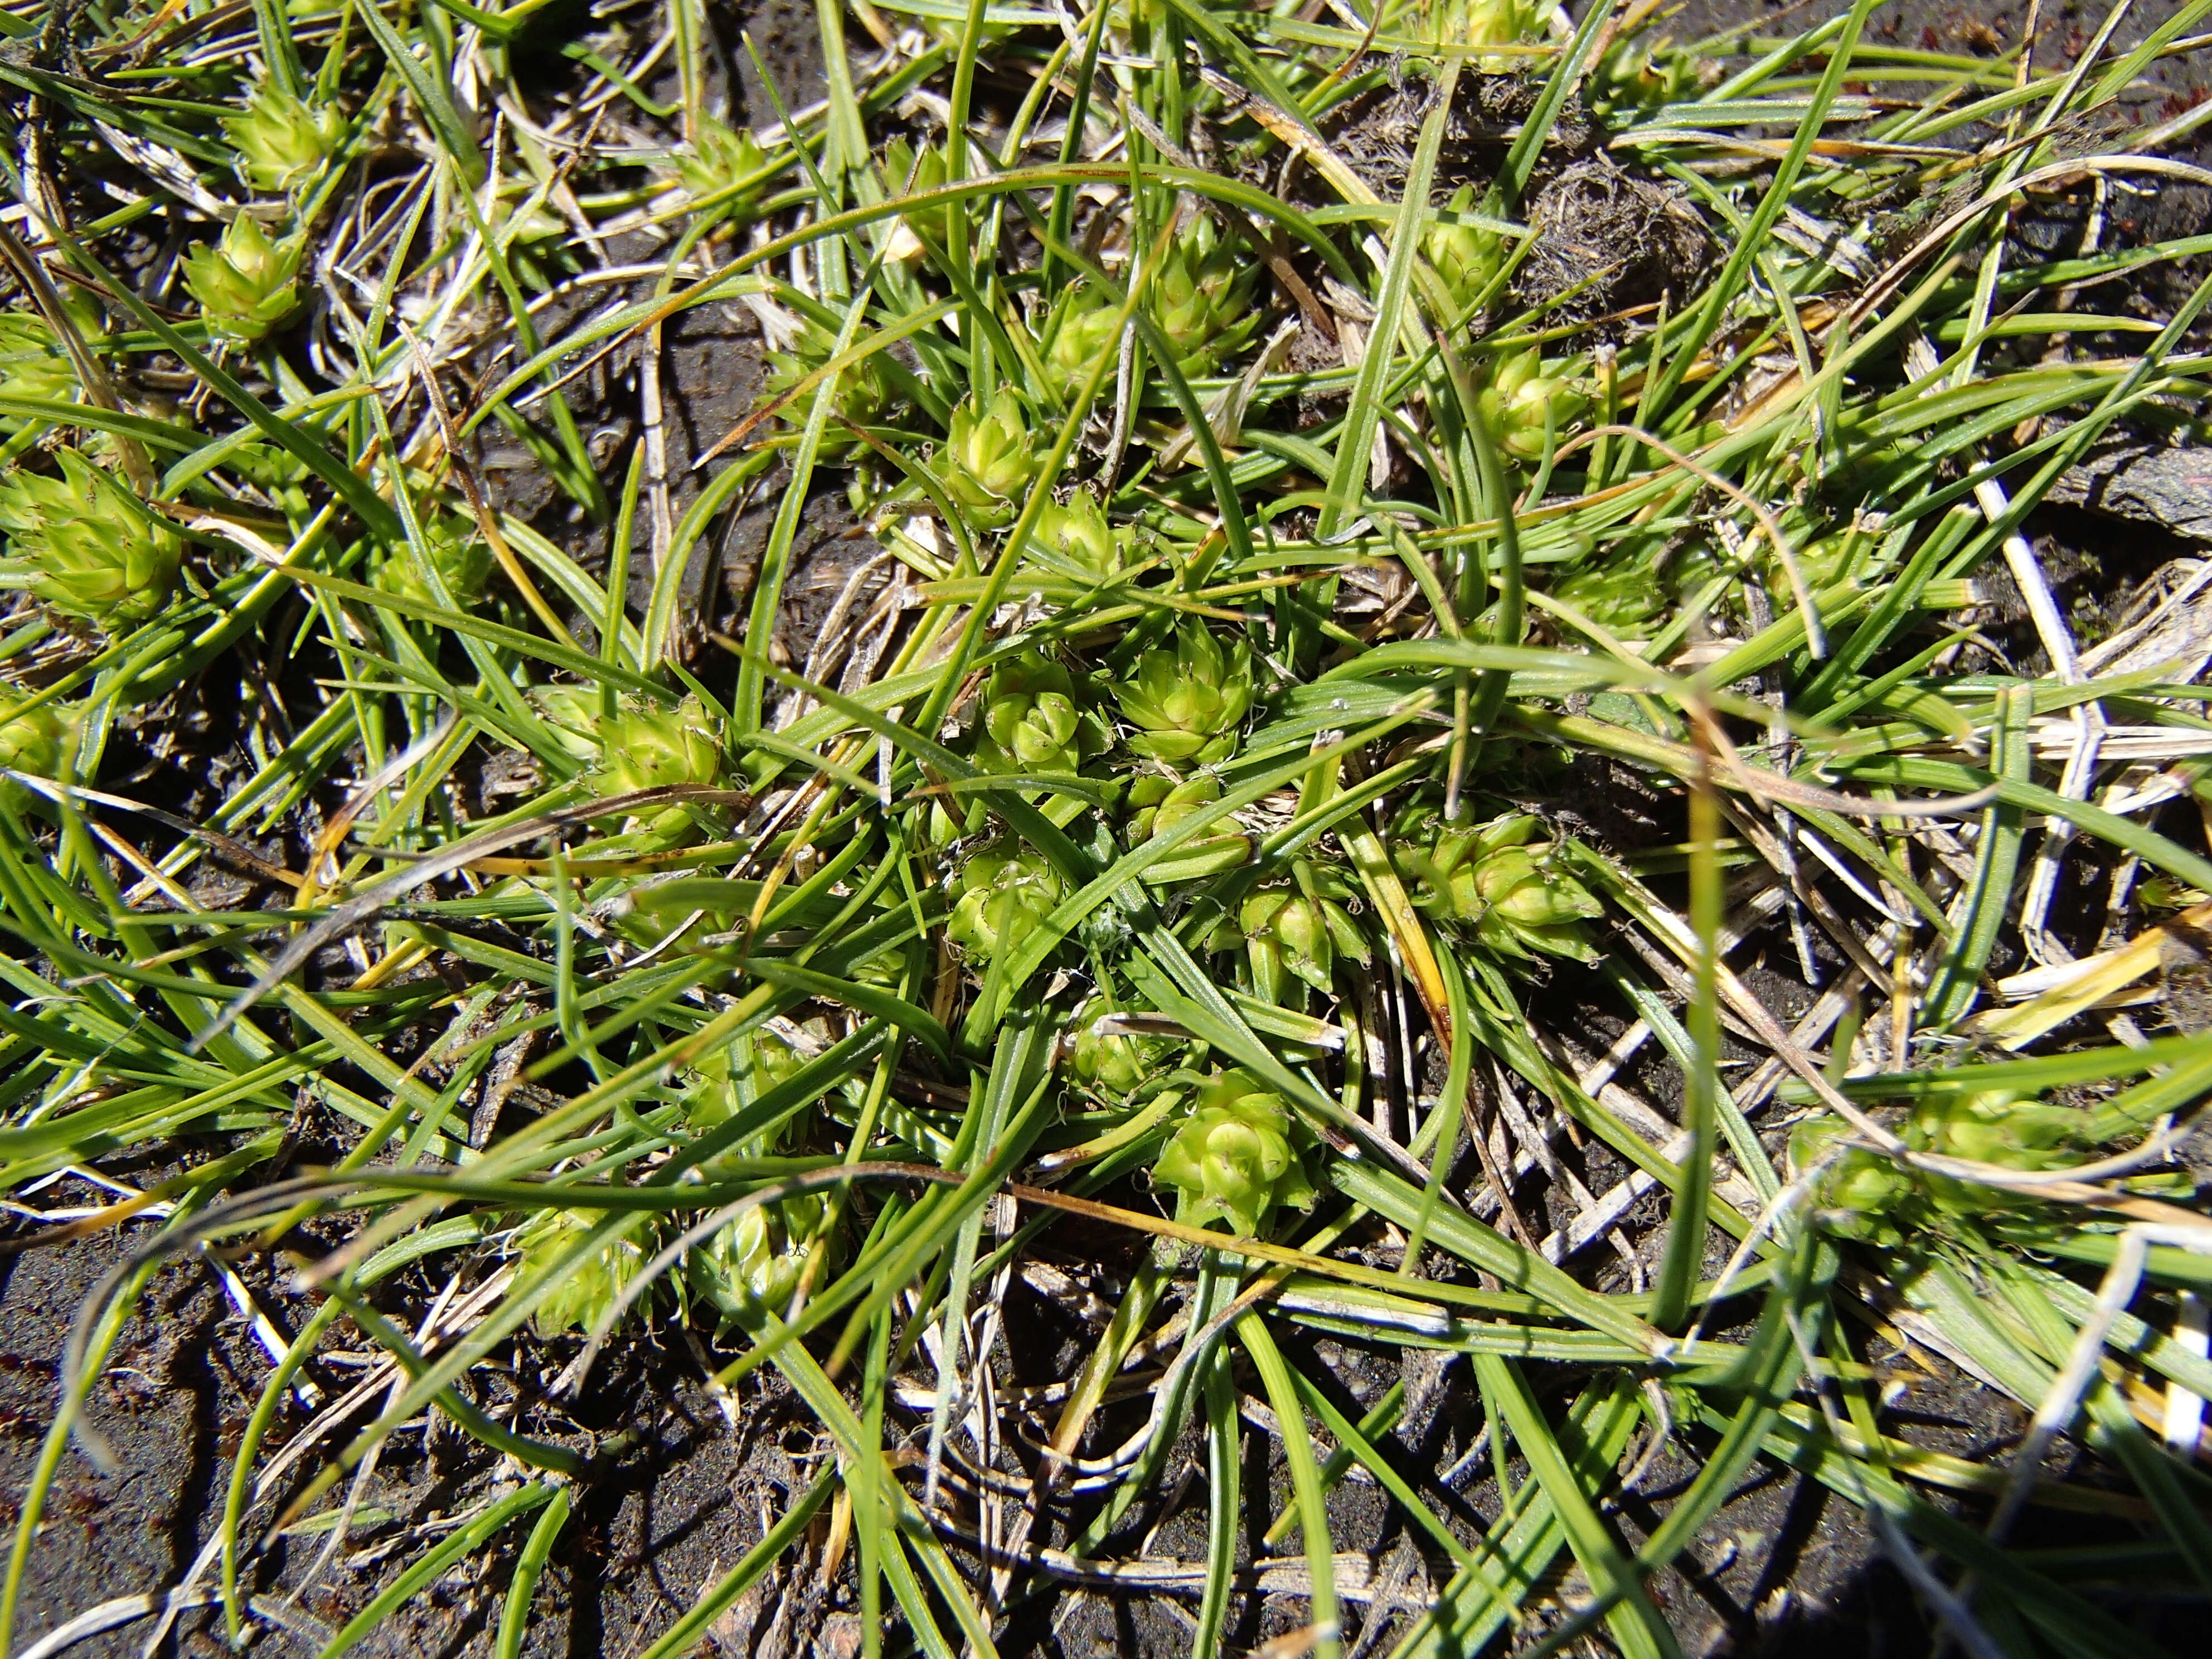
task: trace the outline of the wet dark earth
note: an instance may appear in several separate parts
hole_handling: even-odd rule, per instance
[[[574,1425],[631,1442],[579,1486],[577,1508],[541,1585],[526,1654],[609,1656],[639,1652],[738,1559],[819,1470],[829,1447],[775,1382],[749,1381],[726,1415],[680,1337],[665,1333],[611,1358]],[[210,1268],[193,1263],[159,1273],[91,1399],[88,1415],[117,1457],[106,1473],[70,1452],[31,1563],[22,1625],[28,1638],[112,1599],[184,1583],[218,1526],[232,1455],[269,1364],[246,1320]],[[1851,1506],[1796,1474],[1762,1464],[1652,1592],[1688,1654],[1902,1655],[1923,1650],[1927,1634],[1911,1597]],[[326,1534],[303,1523],[271,1555],[260,1642],[316,1651],[385,1581],[514,1477],[443,1423],[391,1443],[333,1559],[319,1566]],[[1480,1413],[1463,1361],[1307,1340],[1287,1332],[1284,1346],[1356,1417],[1401,1380],[1412,1404],[1382,1447],[1416,1489],[1471,1535],[1497,1516],[1497,1482],[1486,1454],[1465,1462]],[[113,1263],[114,1243],[16,1256],[0,1296],[0,1522],[11,1522],[52,1409],[58,1343],[92,1278]],[[1194,1602],[1067,1586],[1014,1608],[1000,1652],[1083,1656],[1187,1653]],[[2026,1413],[1923,1350],[1899,1351],[1876,1339],[1862,1349],[1894,1395],[1893,1431],[1911,1443],[1970,1459],[2001,1454],[2025,1427]],[[819,1526],[797,1565],[757,1586],[716,1623],[714,1639],[724,1653],[848,1656],[857,1650],[849,1579],[823,1586]],[[392,1656],[488,1654],[513,1563],[504,1550],[461,1562],[356,1650]],[[1354,1482],[1338,1487],[1328,1507],[1338,1550],[1363,1553],[1416,1605],[1439,1565],[1415,1553],[1379,1487]],[[1709,1437],[1688,1433],[1648,1460],[1612,1516],[1632,1547],[1694,1479]],[[1205,1558],[1205,1497],[1187,1461],[1178,1506],[1150,1515],[1107,1553],[1198,1563]],[[1018,1287],[1006,1311],[1014,1352],[1073,1356],[1074,1322],[1060,1307]],[[1247,1561],[1281,1553],[1260,1537],[1291,1498],[1280,1456],[1248,1468]],[[1249,1595],[1231,1641],[1245,1650],[1304,1622],[1303,1597]],[[2021,1544],[2133,1536],[2123,1516],[2032,1512]],[[189,1608],[179,1619],[179,1652],[223,1652],[206,1612]],[[139,1653],[151,1626],[143,1622],[75,1648],[86,1654]],[[312,1371],[333,1395],[358,1380],[340,1343]],[[1098,1443],[1109,1445],[1141,1419],[1141,1401],[1109,1415]],[[294,1400],[269,1437],[275,1448],[309,1419]],[[1583,1379],[1531,1366],[1536,1384],[1565,1395]],[[244,1267],[240,1274],[285,1326],[283,1301]],[[1194,1433],[1177,1455],[1200,1454]]]
[[[523,1651],[537,1659],[608,1659],[640,1653],[740,1559],[822,1467],[829,1447],[774,1379],[749,1378],[732,1401],[709,1395],[702,1352],[681,1332],[662,1328],[605,1359],[574,1426],[625,1443],[587,1478],[542,1584]],[[270,1363],[243,1305],[249,1297],[288,1335],[305,1306],[264,1258],[185,1263],[158,1273],[92,1393],[88,1412],[116,1458],[106,1470],[68,1450],[29,1563],[16,1634],[19,1648],[105,1602],[184,1583],[218,1528],[233,1454]],[[1688,1655],[1903,1656],[1928,1652],[1931,1638],[1911,1592],[1853,1508],[1796,1474],[1765,1462],[1653,1591]],[[389,1443],[335,1552],[313,1520],[286,1535],[261,1579],[265,1610],[254,1640],[265,1650],[317,1651],[391,1577],[516,1476],[441,1421]],[[1464,1468],[1480,1413],[1464,1362],[1315,1340],[1291,1330],[1284,1343],[1355,1417],[1401,1381],[1411,1405],[1383,1447],[1408,1480],[1470,1537],[1498,1513],[1498,1479],[1486,1455]],[[83,1297],[126,1245],[111,1235],[0,1257],[0,1524],[11,1532],[53,1408],[63,1340]],[[736,303],[686,313],[666,330],[660,364],[672,507],[679,518],[702,483],[690,464],[756,405],[764,378],[757,325]],[[801,1550],[721,1617],[710,1638],[720,1653],[846,1659],[860,1644],[850,1571],[829,1572],[826,1516]],[[1009,1656],[1179,1655],[1189,1650],[1194,1601],[1046,1582],[1012,1613],[999,1649]],[[1971,1459],[2002,1453],[2025,1427],[2020,1409],[1891,1333],[1852,1330],[1852,1342],[1890,1395],[1899,1435]],[[368,1655],[488,1656],[513,1565],[514,1538],[458,1564],[356,1650]],[[2063,594],[2093,607],[2191,546],[2151,527],[2058,507],[2032,526]],[[823,83],[811,8],[769,2],[712,10],[724,64],[743,64],[730,118],[763,126],[777,117],[738,37],[747,28],[788,105],[810,102]],[[1415,1550],[1378,1487],[1348,1481],[1330,1502],[1337,1548],[1369,1556],[1376,1584],[1400,1586],[1381,1613],[1350,1608],[1355,1642],[1386,1642],[1442,1570]],[[830,490],[802,533],[779,633],[794,661],[872,550]],[[697,632],[736,625],[777,494],[773,477],[700,551],[681,612]],[[1878,39],[1943,50],[1994,50],[2019,38],[2027,7],[1911,3],[1877,12]],[[619,478],[641,432],[639,363],[633,349],[570,388],[606,476]],[[1163,1488],[1182,1498],[1116,1540],[1108,1553],[1200,1561],[1205,1553],[1205,1492],[1193,1437]],[[497,500],[597,568],[605,549],[521,455],[483,456]],[[1698,1468],[1698,1431],[1650,1455],[1613,1516],[1631,1545],[1657,1523]],[[1085,1333],[1065,1305],[1018,1285],[1006,1306],[1007,1349],[1048,1372]],[[2203,52],[2160,64],[2126,116],[2139,125],[2172,118],[2212,93],[2212,64]],[[2033,1510],[2015,1541],[2024,1547],[2135,1536],[2124,1500],[2097,1514]],[[1779,33],[1830,8],[1698,0],[1672,26],[1679,38],[1745,22]],[[1304,1622],[1303,1598],[1255,1592],[1243,1596],[1230,1645],[1246,1651]],[[1290,1495],[1280,1459],[1246,1470],[1248,1559]],[[2042,7],[2039,61],[2080,50],[2102,11],[2067,0]],[[2205,192],[2179,187],[2134,204],[2150,235],[2203,228]],[[1761,990],[1785,1014],[1804,994],[1787,939],[1767,940]],[[219,1616],[189,1606],[171,1634],[177,1652],[223,1653]],[[360,1382],[341,1340],[308,1371],[324,1399]],[[154,1627],[142,1621],[82,1642],[78,1655],[137,1654]],[[533,1397],[567,1356],[525,1354],[505,1386]],[[66,1179],[36,1195],[42,1208],[102,1202],[99,1188]],[[1072,1275],[1127,1272],[1126,1244],[1083,1240],[1124,1254],[1058,1261]],[[398,1287],[392,1312],[427,1310],[443,1286],[427,1276]],[[2118,40],[2138,40],[2175,9],[2160,0],[2136,6]],[[1142,1419],[1141,1400],[1108,1412],[1096,1442],[1109,1446]],[[281,1449],[312,1416],[297,1398],[279,1415],[264,1452]],[[1538,1385],[1562,1399],[1582,1378],[1532,1366]],[[606,295],[541,319],[549,337]],[[1586,1175],[1595,1191],[1618,1177],[1599,1150]],[[1638,1085],[1663,1106],[1670,1091],[1656,1067]],[[1612,1034],[1595,1013],[1587,1047],[1601,1050]],[[2183,1616],[2152,1605],[2135,1610],[2154,1626]],[[2165,1628],[2175,1652],[2196,1645]]]

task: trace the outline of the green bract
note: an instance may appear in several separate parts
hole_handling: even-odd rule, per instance
[[[80,392],[74,366],[43,319],[26,313],[0,313],[0,396],[64,403],[75,402]],[[40,423],[33,416],[0,412],[0,432],[15,433]]]
[[[1544,19],[1553,8],[1536,0],[1429,0],[1423,9],[1423,37],[1441,46],[1474,48],[1518,46],[1541,34]],[[1502,74],[1526,66],[1528,60],[1518,53],[1491,52],[1478,55],[1474,62],[1485,74]]]
[[[1316,1190],[1304,1169],[1291,1115],[1282,1098],[1246,1072],[1231,1070],[1213,1079],[1201,1092],[1193,1113],[1171,1139],[1155,1167],[1156,1179],[1178,1188],[1177,1219],[1197,1226],[1220,1217],[1240,1236],[1256,1235],[1267,1212],[1279,1206],[1310,1207]]]
[[[647,1259],[641,1245],[626,1238],[605,1242],[575,1261],[559,1266],[596,1224],[596,1217],[552,1210],[538,1217],[520,1235],[521,1257],[516,1271],[518,1279],[527,1281],[553,1273],[550,1292],[534,1310],[532,1321],[540,1335],[550,1337],[571,1329],[592,1330],[611,1313],[623,1291],[636,1279]]]
[[[66,757],[66,747],[73,733],[73,722],[65,710],[48,702],[27,709],[0,699],[0,770],[20,772],[50,780],[60,779]],[[0,804],[18,811],[34,806],[44,808],[47,798],[11,778],[0,778]]]
[[[962,865],[948,891],[952,908],[946,927],[947,937],[975,960],[986,961],[1040,926],[1066,893],[1065,884],[1042,855],[1016,847],[1000,847],[979,852]]]
[[[1479,398],[1483,413],[1501,449],[1522,460],[1540,460],[1577,422],[1588,406],[1588,398],[1563,376],[1546,372],[1538,349],[1533,346],[1509,355],[1493,365]]]
[[[1002,386],[984,404],[971,397],[951,412],[947,441],[939,456],[946,490],[980,528],[998,528],[1012,522],[1023,498],[1039,476],[1042,459],[1041,448],[1012,391]]]
[[[0,559],[0,586],[27,589],[54,610],[110,628],[147,621],[168,604],[178,575],[182,543],[164,520],[155,517],[121,482],[71,450],[57,453],[60,477],[18,468],[0,480],[0,528],[9,538],[9,556]]]
[[[1596,957],[1581,924],[1602,915],[1602,905],[1580,881],[1559,865],[1555,845],[1531,846],[1544,828],[1533,816],[1510,814],[1480,826],[1444,825],[1425,810],[1417,809],[1401,818],[1397,856],[1417,906],[1440,921],[1469,926],[1480,943],[1499,955],[1528,960],[1541,953],[1588,961]]]
[[[204,319],[210,328],[246,344],[257,341],[291,314],[298,306],[297,279],[305,242],[300,237],[273,240],[251,215],[241,213],[230,222],[218,245],[201,245],[185,258],[185,283],[201,307]]]
[[[686,1279],[693,1292],[718,1310],[727,1323],[742,1328],[757,1327],[764,1315],[784,1316],[799,1285],[808,1257],[808,1241],[819,1231],[830,1211],[826,1198],[811,1194],[755,1206],[686,1255]],[[823,1270],[834,1270],[837,1257],[834,1233],[823,1240]]]
[[[251,98],[243,113],[226,118],[221,124],[237,152],[235,166],[240,176],[257,190],[285,193],[312,183],[321,172],[343,133],[346,118],[335,107],[309,102],[273,84],[265,84]]]
[[[896,404],[896,396],[878,356],[870,354],[840,369],[834,405],[836,414],[856,427],[878,424]],[[769,353],[765,391],[770,398],[785,398],[806,377],[832,361],[837,336],[811,320],[802,319],[789,350]],[[824,454],[848,455],[860,448],[860,441],[834,420],[823,430],[821,447]],[[811,390],[792,398],[779,412],[779,418],[793,427],[803,427],[811,412]]]
[[[1370,950],[1340,900],[1346,894],[1341,885],[1301,865],[1298,886],[1264,889],[1246,896],[1237,918],[1245,945],[1255,995],[1279,1005],[1288,1001],[1285,973],[1326,994],[1332,990],[1334,959],[1339,951],[1364,964],[1370,960]]]
[[[1133,753],[1171,763],[1215,763],[1231,757],[1238,744],[1238,730],[1251,705],[1254,691],[1249,648],[1241,641],[1227,651],[1202,623],[1187,621],[1178,626],[1173,647],[1144,653],[1131,679],[1114,686],[1123,715],[1141,731],[1127,741]]]

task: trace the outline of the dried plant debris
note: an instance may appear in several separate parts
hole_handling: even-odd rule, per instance
[[[2155,527],[2166,533],[2197,543],[2212,542],[2212,455],[2191,445],[2172,447],[2136,444],[2103,449],[2055,481],[2049,497],[2054,503],[2079,506],[2124,520]]]
[[[1229,8],[1189,0],[434,5],[69,3],[0,10],[11,131],[0,225],[0,1656],[296,1645],[316,1654],[907,1656],[1790,1652],[1836,1637],[1999,1659],[2187,1652],[2212,1572],[2204,1486],[2212,897],[2212,562],[2204,561],[2206,0],[2001,28],[1897,6],[1716,12],[1501,0]]]
[[[1534,307],[1553,307],[1553,314],[1579,319],[1662,303],[1679,307],[1692,295],[1714,262],[1715,246],[1705,221],[1680,191],[1638,178],[1601,155],[1574,163],[1542,188],[1528,210],[1533,248],[1514,276],[1515,300]]]
[[[1545,82],[1525,73],[1494,74],[1470,71],[1457,77],[1448,112],[1442,118],[1433,186],[1440,191],[1492,180],[1544,97]],[[1400,59],[1394,79],[1341,106],[1331,117],[1332,141],[1366,181],[1389,200],[1401,198],[1423,125],[1443,94],[1442,83],[1428,74],[1408,73]],[[1601,138],[1577,94],[1571,92],[1558,107],[1545,134],[1541,154],[1547,171],[1589,156]]]

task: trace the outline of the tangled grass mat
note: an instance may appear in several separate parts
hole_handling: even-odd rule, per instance
[[[1910,32],[1871,4],[1757,16],[1703,39],[1652,4],[894,1],[738,14],[695,0],[56,4],[0,9],[8,148],[0,324],[0,1180],[8,1209],[5,1655],[71,1650],[679,1653],[1679,1654],[1897,1630],[1978,1659],[2127,1659],[2186,1648],[2212,1582],[2204,1434],[2212,896],[2203,402],[2212,247],[2204,3]],[[1898,1607],[1798,1622],[1872,1572]]]

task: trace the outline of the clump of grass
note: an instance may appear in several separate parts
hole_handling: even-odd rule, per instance
[[[1784,38],[1675,44],[1644,4],[1554,14],[1519,2],[1341,9],[823,7],[827,96],[740,131],[708,8],[675,0],[605,36],[524,4],[3,14],[27,121],[5,253],[0,748],[5,1183],[29,1249],[127,1226],[132,1249],[84,1307],[0,1598],[5,1651],[53,1482],[137,1294],[167,1261],[296,1261],[215,1545],[176,1590],[216,1589],[234,1642],[282,1584],[272,1542],[323,1514],[331,1559],[384,1446],[434,1413],[485,1451],[474,1508],[438,1540],[405,1547],[323,1653],[345,1652],[471,1552],[513,1556],[494,1651],[519,1652],[574,1500],[621,1449],[568,1414],[609,1345],[681,1328],[735,1411],[772,1367],[830,1448],[764,1537],[647,1650],[685,1652],[763,1575],[801,1554],[860,1613],[863,1651],[975,1652],[1056,1583],[1173,1584],[1203,1653],[1259,1630],[1247,1449],[1271,1438],[1290,1494],[1261,1547],[1303,1553],[1288,1650],[1675,1650],[1650,1588],[1765,1460],[1850,1499],[1954,1642],[1976,1655],[2134,1650],[2133,1589],[2212,1582],[2201,1486],[2204,1206],[2178,1148],[2212,1081],[2212,1037],[2147,1035],[2126,996],[2189,947],[2212,869],[2181,801],[2203,792],[2203,700],[2150,619],[2104,659],[2058,604],[2022,525],[2063,473],[2109,434],[2194,442],[2208,285],[2140,318],[2113,301],[2204,246],[2121,235],[2111,197],[2201,174],[2163,155],[2199,123],[2085,137],[2161,55],[2195,50],[2203,3],[2064,64],[1893,49],[1866,33],[1867,0]],[[1496,1459],[1495,1510],[1478,1513],[1390,1440],[1403,1393],[1347,1404],[1316,1335],[1395,1361],[1419,1348],[1464,1361],[1479,1407],[1452,1443]],[[688,480],[671,474],[662,330],[736,302],[761,321],[766,393]],[[1880,1387],[1869,1329],[1900,1330],[2037,1413],[2026,1446],[1978,1462],[1911,1445]],[[2062,1432],[2096,1452],[2140,1536],[2118,1565],[2009,1548],[2022,1507],[2071,1495],[2039,1464]],[[122,793],[122,757],[193,703],[237,706],[234,755],[185,804]],[[794,665],[780,632],[810,522],[842,502],[879,547]],[[1097,1316],[1035,1405],[1017,1405],[1007,1289],[1024,1272]],[[1385,1490],[1427,1588],[1401,1595],[1338,1550],[1330,1492],[1356,1469]],[[337,1332],[384,1356],[360,1389],[271,1450],[278,1407]],[[745,596],[726,629],[693,579],[737,514],[775,500]],[[639,362],[634,450],[611,467],[586,436],[592,373],[617,352]],[[501,433],[565,496],[568,529],[501,510],[480,459]],[[1614,1503],[1668,1443],[1699,1471],[1640,1538]],[[1746,981],[1762,949],[1802,979],[1809,1009],[1788,1024]],[[1205,1510],[1204,1560],[1135,1559],[1183,1504]],[[1635,774],[1652,805],[1648,833],[1609,824],[1589,781]],[[2118,863],[2088,924],[2055,921],[2059,885]],[[42,1224],[37,1195],[98,1175],[93,1209]],[[1996,580],[2023,595],[2027,628],[1993,638]],[[1680,1085],[1664,1103],[1629,1086],[1644,1050]],[[251,902],[210,904],[211,866],[244,878]],[[507,1362],[527,1349],[561,1368],[540,1394]]]

